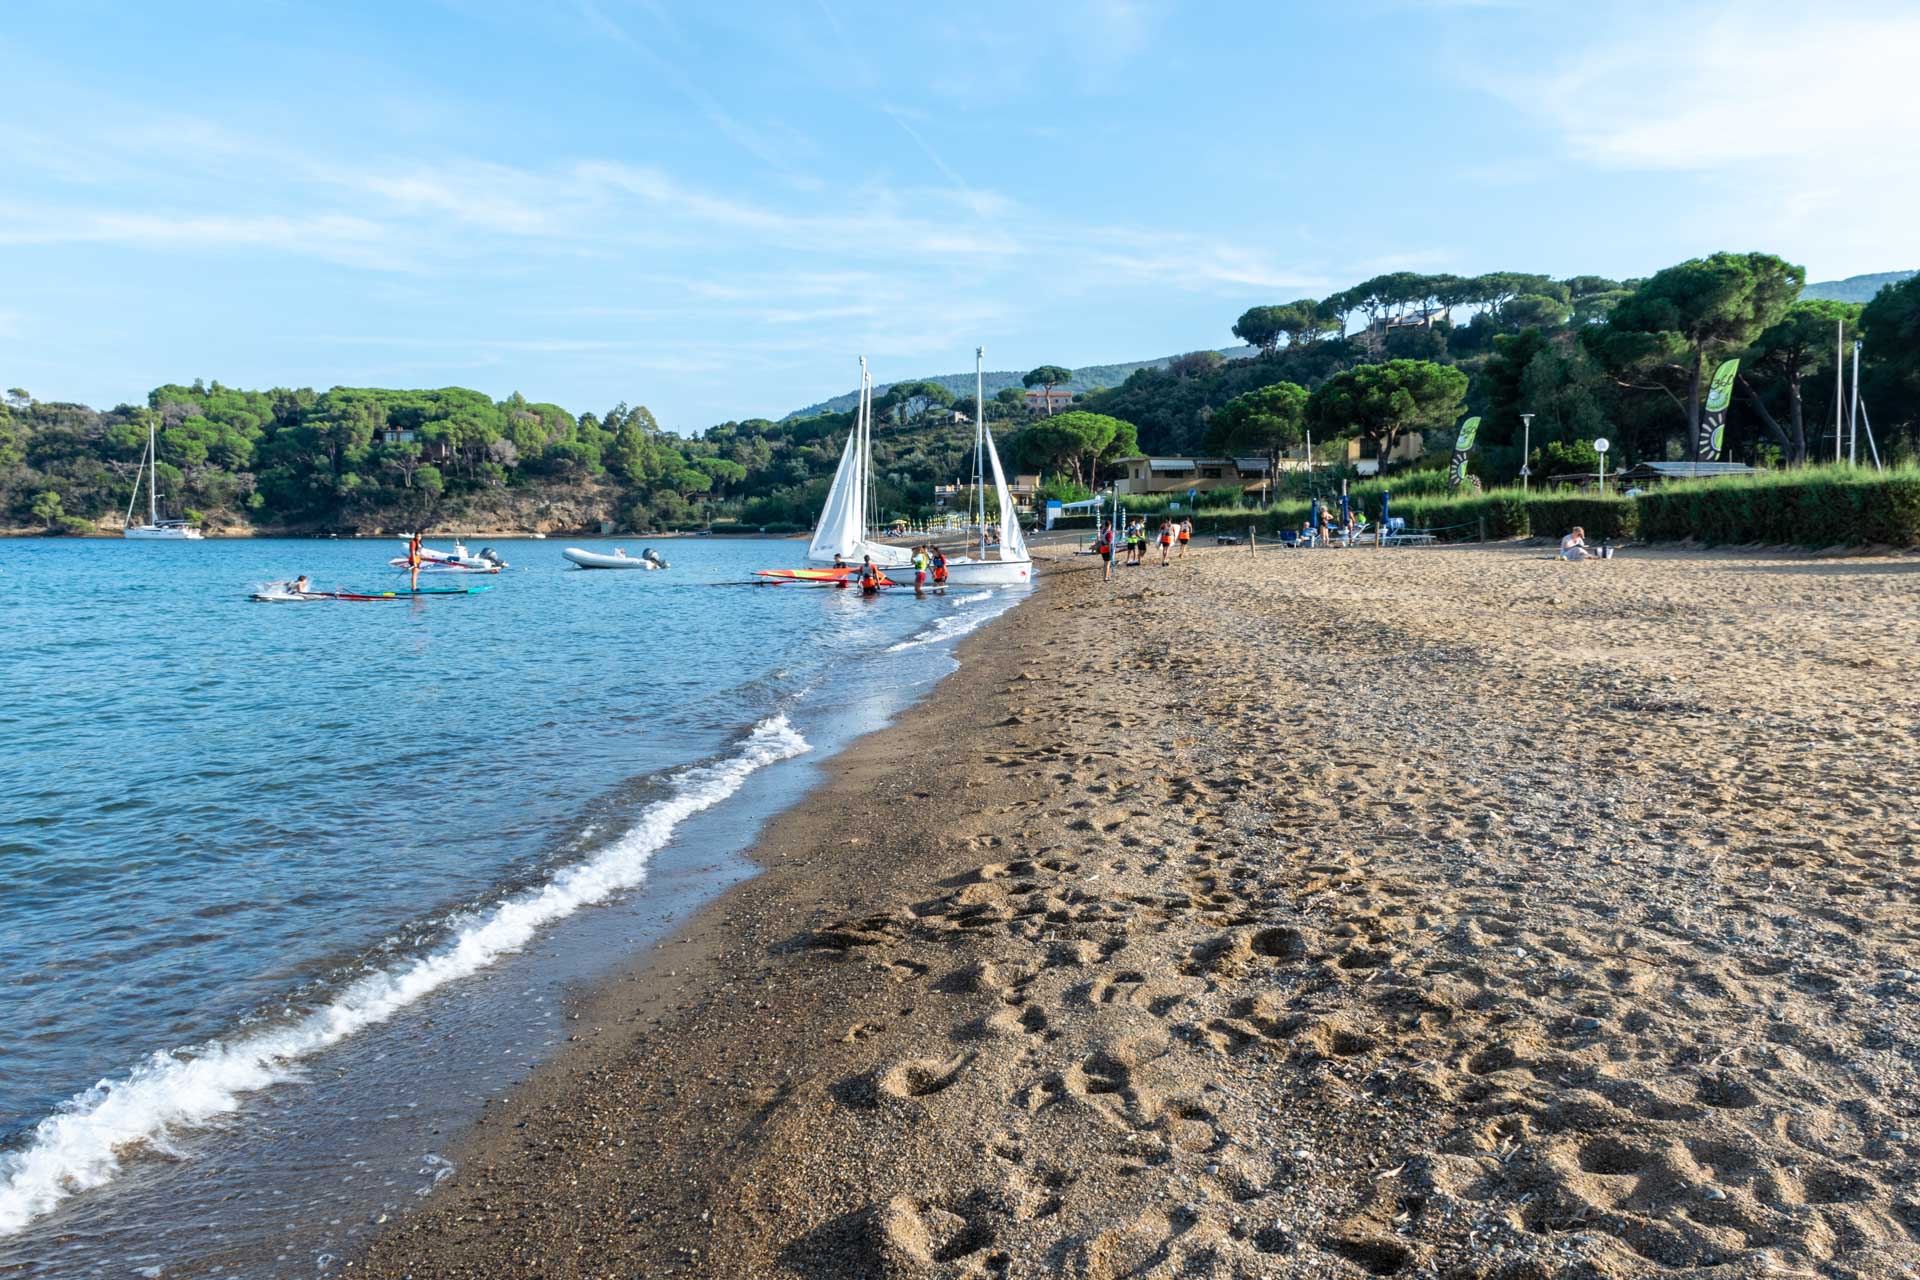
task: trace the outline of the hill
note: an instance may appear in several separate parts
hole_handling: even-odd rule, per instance
[[[1075,369],[1071,380],[1063,385],[1064,389],[1077,393],[1090,391],[1096,388],[1118,386],[1137,370],[1163,370],[1174,357],[1167,356],[1151,360],[1091,366]],[[790,412],[781,421],[801,419],[828,412],[845,413],[855,409],[858,396],[857,390]],[[942,386],[956,396],[971,396],[975,389],[975,375],[970,372],[899,380],[903,382],[927,382]],[[1025,370],[1015,371],[988,371],[983,374],[984,394],[990,398],[999,391],[1011,387],[1021,387]],[[1220,353],[1228,359],[1241,359],[1257,354],[1252,347],[1222,349]],[[896,383],[875,385],[876,399]]]
[[[1807,283],[1801,294],[1802,298],[1858,303],[1867,303],[1885,286],[1902,282],[1914,276],[1916,271],[1906,270],[1856,275],[1841,280]]]

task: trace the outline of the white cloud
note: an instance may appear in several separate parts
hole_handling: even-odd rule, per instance
[[[314,258],[352,266],[401,271],[413,269],[384,226],[367,218],[338,214],[293,217],[273,214],[136,213],[55,208],[0,207],[0,245],[113,244],[158,249],[205,251],[256,249]]]
[[[1912,254],[1911,211],[1920,200],[1920,164],[1915,161],[1915,139],[1920,137],[1920,97],[1912,87],[1913,68],[1920,65],[1920,15],[1909,5],[1857,4],[1835,11],[1770,3],[1687,7],[1607,22],[1607,34],[1596,40],[1573,38],[1577,51],[1540,75],[1508,74],[1497,77],[1518,109],[1545,117],[1577,158],[1602,169],[1700,174],[1728,199],[1713,208],[1729,247],[1780,247],[1807,254],[1818,272],[1903,266]]]

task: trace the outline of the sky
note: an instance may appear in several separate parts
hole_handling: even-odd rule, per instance
[[[197,376],[237,386],[469,386],[585,410],[643,402],[673,431],[785,412],[853,388],[862,352],[881,382],[969,369],[976,344],[994,369],[1118,362],[1231,344],[1230,324],[1246,306],[1328,294],[1384,270],[1636,275],[1719,249],[1779,252],[1818,280],[1919,265],[1920,5],[1865,0],[1832,11],[1800,3],[1531,3],[1524,0],[1192,0],[981,0],[963,7],[833,0],[202,0],[7,0],[0,30],[0,386],[106,407]]]

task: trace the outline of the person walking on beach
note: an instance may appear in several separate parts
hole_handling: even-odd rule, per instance
[[[1114,524],[1106,521],[1097,537],[1094,549],[1103,561],[1103,582],[1110,582],[1114,547]]]
[[[1179,523],[1177,537],[1179,548],[1178,556],[1183,559],[1193,532],[1193,522],[1190,517],[1186,517]]]
[[[1158,539],[1161,555],[1160,567],[1166,567],[1169,563],[1173,536],[1173,522],[1163,520],[1159,528]]]

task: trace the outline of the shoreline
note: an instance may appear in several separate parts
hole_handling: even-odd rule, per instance
[[[489,1262],[471,1261],[472,1238],[463,1231],[461,1245],[434,1244],[419,1262],[410,1260],[412,1243],[473,1219],[453,1202],[480,1204],[502,1193],[501,1170],[528,1150],[520,1135],[533,1124],[549,1124],[606,1073],[640,1058],[673,1066],[660,1095],[669,1100],[705,1078],[685,1044],[705,1037],[699,1016],[719,1006],[776,1030],[792,1015],[763,1000],[742,1001],[741,987],[765,975],[740,949],[756,942],[784,955],[800,944],[788,922],[803,914],[811,924],[828,901],[851,902],[864,890],[870,854],[856,865],[820,866],[824,849],[875,849],[888,822],[868,806],[855,822],[867,834],[843,837],[847,807],[867,805],[868,790],[956,735],[993,696],[985,686],[1005,677],[1011,658],[996,652],[996,641],[1028,611],[1048,608],[1048,590],[1043,587],[960,640],[952,652],[960,665],[889,723],[856,739],[824,763],[831,776],[801,800],[769,818],[744,855],[757,872],[709,901],[635,963],[583,993],[568,1013],[580,1026],[568,1047],[495,1104],[449,1152],[457,1171],[446,1190],[389,1228],[354,1260],[357,1274],[404,1274],[425,1264],[436,1274],[489,1274],[509,1254],[493,1250]],[[697,1203],[651,1205],[647,1222],[660,1241],[704,1229],[707,1195]],[[657,1267],[693,1263],[700,1255],[675,1242],[656,1251]],[[498,1242],[524,1263],[532,1241]],[[683,1128],[676,1139],[712,1150]],[[815,1018],[823,1012],[819,1001],[802,1000]],[[687,1155],[662,1161],[668,1169],[680,1168]],[[663,1124],[655,1140],[675,1141]],[[956,695],[953,685],[974,684]]]
[[[1422,1275],[1475,1278],[1808,1275],[1867,1280],[1920,1264],[1920,1226],[1902,1172],[1920,1152],[1920,1071],[1898,1047],[1920,1039],[1910,984],[1920,964],[1920,912],[1902,886],[1920,858],[1912,785],[1920,753],[1920,614],[1906,606],[1914,562],[1664,550],[1588,567],[1507,545],[1412,553],[1203,550],[1170,569],[1124,570],[1105,588],[1093,563],[1054,557],[1045,591],[961,643],[961,667],[911,710],[837,757],[829,782],[767,825],[751,854],[763,873],[728,891],[642,966],[582,1001],[579,1041],[476,1127],[449,1187],[373,1242],[354,1274],[515,1277],[627,1274],[823,1277]],[[1849,619],[1843,633],[1807,625],[1816,610]]]

